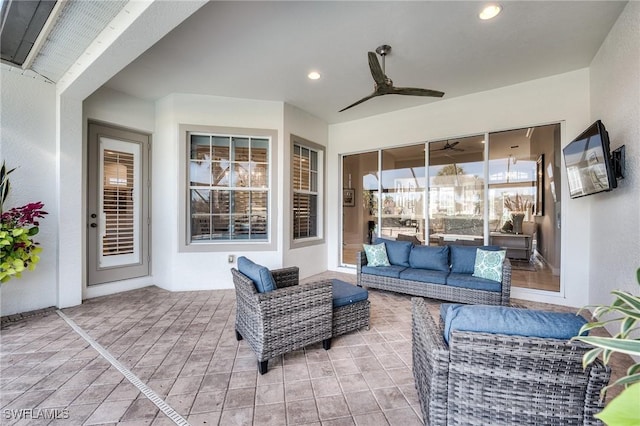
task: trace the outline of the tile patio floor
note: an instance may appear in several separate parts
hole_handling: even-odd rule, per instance
[[[270,361],[268,374],[258,375],[255,356],[244,341],[237,342],[234,334],[235,299],[233,290],[170,292],[154,287],[89,300],[62,312],[159,397],[161,405],[192,425],[416,425],[423,424],[411,369],[411,305],[409,296],[371,290],[371,328],[334,338],[331,350],[326,351],[318,344]],[[176,424],[78,333],[56,311],[7,324],[1,332],[0,367],[0,425],[71,424],[169,425]],[[306,280],[335,277],[354,283],[355,275],[326,273]],[[622,371],[631,360],[617,360],[613,371]],[[433,309],[437,311],[439,304],[434,300]]]

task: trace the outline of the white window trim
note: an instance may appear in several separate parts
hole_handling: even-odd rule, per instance
[[[277,249],[277,202],[278,198],[277,175],[277,131],[269,129],[240,128],[179,124],[179,142],[180,146],[178,160],[179,179],[178,194],[178,252],[218,252],[241,251],[272,251]],[[264,241],[245,241],[241,240],[217,241],[201,241],[191,242],[190,237],[190,207],[188,165],[190,148],[189,137],[191,133],[207,133],[233,136],[246,135],[253,137],[265,137],[270,138],[269,153],[269,183],[268,214],[268,239]]]
[[[289,177],[290,197],[289,213],[290,217],[289,231],[290,237],[290,248],[293,249],[307,247],[317,245],[324,244],[325,240],[324,232],[326,215],[325,212],[326,164],[326,148],[319,144],[310,141],[298,136],[291,134],[290,147],[290,159],[289,163],[291,172]],[[310,149],[318,153],[317,208],[317,236],[294,239],[293,226],[294,222],[293,205],[294,188],[293,187],[293,177],[294,145],[296,145]]]

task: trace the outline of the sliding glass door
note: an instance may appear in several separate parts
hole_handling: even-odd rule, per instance
[[[425,237],[424,229],[425,225],[425,144],[382,150],[381,193],[381,207],[380,236],[387,238],[411,241],[417,244],[423,244]]]
[[[513,268],[512,286],[559,292],[560,288],[560,206],[560,160],[560,124],[547,125],[499,132],[489,134],[488,213],[490,243],[505,248]]]
[[[362,244],[370,244],[376,236],[397,240],[405,240],[422,245],[497,245],[504,248],[514,267],[512,285],[558,292],[560,288],[560,237],[559,224],[560,202],[560,124],[547,125],[436,141],[342,156],[342,242],[340,264],[348,266],[356,265],[356,253],[362,250]]]
[[[482,245],[484,241],[484,148],[485,144],[484,135],[474,136],[433,142],[429,143],[429,242],[433,245],[457,244],[468,245]]]
[[[378,200],[379,180],[378,151],[373,152],[343,156],[342,171],[343,192],[342,197],[342,238],[341,265],[356,265],[356,252],[362,250],[362,244],[370,244],[373,236],[377,231],[376,226],[378,222]]]

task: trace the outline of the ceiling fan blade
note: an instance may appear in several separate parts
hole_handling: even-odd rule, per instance
[[[373,78],[377,85],[383,85],[386,81],[386,77],[382,69],[378,60],[375,52],[368,52],[368,57],[370,70]]]
[[[351,108],[379,95],[379,94],[375,92],[365,97],[346,107],[338,111],[341,112]]]
[[[393,87],[391,93],[395,94],[404,95],[420,96],[441,97],[444,95],[444,92],[428,89],[417,88],[405,87]]]

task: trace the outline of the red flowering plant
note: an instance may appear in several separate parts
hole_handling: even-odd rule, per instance
[[[40,259],[38,255],[42,250],[38,243],[32,238],[39,233],[39,219],[43,218],[48,213],[42,210],[45,205],[41,202],[30,203],[21,207],[15,207],[5,212],[4,203],[8,195],[10,186],[8,175],[16,169],[7,170],[3,162],[0,175],[0,282],[5,283],[13,277],[19,278],[24,270],[33,270]]]

